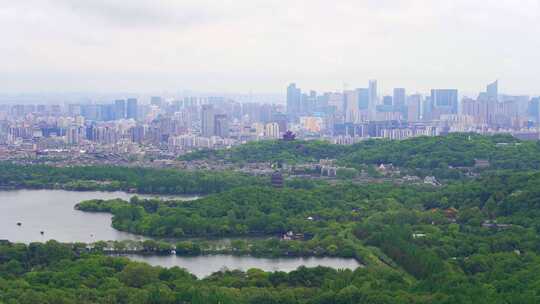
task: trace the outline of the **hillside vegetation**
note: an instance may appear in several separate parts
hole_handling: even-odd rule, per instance
[[[399,141],[380,139],[371,139],[349,146],[332,144],[322,141],[287,141],[279,140],[248,143],[228,150],[199,151],[183,156],[183,160],[217,160],[234,163],[277,162],[293,164],[308,162],[316,162],[322,159],[336,159],[339,165],[355,168],[361,168],[365,165],[391,164],[415,173],[423,175],[430,174],[445,177],[457,176],[449,167],[473,167],[476,159],[480,159],[489,161],[491,169],[508,169],[519,170],[540,169],[540,143],[529,141],[521,141],[509,135],[483,136],[475,134],[453,133],[447,136],[431,137],[420,137]]]

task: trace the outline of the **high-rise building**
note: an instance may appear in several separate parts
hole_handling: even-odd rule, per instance
[[[280,128],[278,123],[269,123],[265,125],[264,136],[268,138],[279,138],[280,136]]]
[[[302,94],[302,99],[301,106],[299,111],[301,115],[308,115],[310,114],[316,110],[317,99],[317,95],[316,91],[311,90],[309,95],[305,94]]]
[[[159,96],[152,96],[150,102],[150,104],[155,106],[160,107],[162,106],[162,98]]]
[[[278,113],[274,113],[272,116],[272,121],[278,124],[278,129],[280,133],[280,137],[281,135],[281,134],[287,131],[287,116],[284,114]]]
[[[261,122],[266,123],[270,122],[272,119],[273,110],[274,110],[272,105],[268,104],[264,104],[260,106],[260,110],[259,117]]]
[[[68,107],[68,113],[70,116],[74,116],[81,115],[82,113],[82,106],[79,104],[69,104]]]
[[[367,110],[369,107],[369,100],[370,102],[369,95],[369,89],[365,88],[359,88],[356,90],[358,95],[359,109],[362,110]]]
[[[114,107],[114,118],[115,120],[124,119],[126,118],[126,101],[123,99],[119,100],[115,100]]]
[[[337,93],[331,92],[333,93],[328,93],[328,106],[334,108],[336,112],[342,113],[344,110],[344,99],[342,94],[341,93]]]
[[[383,105],[386,106],[392,106],[393,104],[393,97],[391,96],[383,96]]]
[[[407,120],[410,122],[415,122],[420,121],[422,105],[422,95],[418,94],[410,95],[407,101]]]
[[[356,91],[344,91],[343,94],[344,101],[345,121],[348,122],[357,122],[359,109],[358,94]]]
[[[540,123],[540,97],[535,97],[530,100],[529,104],[528,113],[529,119],[536,123],[538,126]]]
[[[215,127],[214,133],[215,135],[220,137],[225,138],[229,137],[229,126],[228,122],[227,115],[223,114],[218,114],[214,116],[214,129]]]
[[[431,89],[431,119],[439,119],[440,115],[451,114],[458,114],[458,89]]]
[[[327,93],[322,94],[324,95],[318,95],[316,99],[316,111],[325,112],[326,114],[329,110],[328,105],[329,107],[329,102],[328,104],[329,98],[329,94]]]
[[[67,141],[68,145],[78,145],[80,142],[81,132],[81,128],[77,126],[72,126],[68,128],[66,133]]]
[[[138,102],[136,98],[128,98],[127,101],[127,105],[126,118],[131,119],[135,119],[135,121],[138,117]]]
[[[131,140],[136,143],[142,143],[145,137],[146,131],[146,129],[144,125],[138,125],[130,129]]]
[[[201,132],[203,137],[210,137],[215,135],[215,111],[213,105],[207,104],[202,106],[201,115]]]
[[[242,116],[246,116],[249,120],[251,122],[259,122],[261,119],[261,105],[257,103],[253,103],[249,102],[251,103],[243,103],[242,106]]]
[[[432,108],[433,108],[431,96],[425,96],[422,101],[421,104],[421,120],[424,121],[428,121],[432,119]]]
[[[296,83],[291,83],[287,88],[287,113],[289,116],[289,118],[294,120],[300,113],[302,101],[302,94],[300,89],[296,87]]]
[[[99,105],[91,104],[87,105],[82,105],[81,108],[81,114],[85,119],[89,120],[96,121],[100,119],[100,115],[101,109]]]
[[[396,108],[400,108],[406,105],[406,90],[403,88],[394,88],[393,91],[393,104]]]
[[[105,105],[100,105],[100,110],[99,119],[97,120],[110,121],[115,119],[115,105],[113,104],[103,104]]]
[[[488,99],[493,101],[497,101],[498,99],[498,80],[497,80],[492,83],[487,85],[487,89],[486,90]]]
[[[377,84],[377,80],[370,80],[369,83],[369,89],[368,87],[369,93],[369,104],[368,109],[371,115],[374,117],[376,112],[376,108],[378,101]]]
[[[323,123],[321,118],[320,117],[308,116],[302,116],[304,117],[300,117],[300,123],[303,129],[309,132],[317,133],[321,131],[322,123]]]

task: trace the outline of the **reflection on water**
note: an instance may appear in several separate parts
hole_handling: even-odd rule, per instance
[[[245,271],[251,268],[256,268],[268,271],[281,271],[288,272],[296,269],[301,266],[311,267],[324,266],[339,269],[355,269],[361,266],[355,259],[319,257],[297,258],[260,258],[248,256],[216,255],[195,256],[191,257],[170,255],[171,256],[155,256],[125,255],[129,258],[136,261],[142,261],[154,266],[160,266],[168,268],[176,266],[187,269],[191,273],[200,278],[207,276],[215,272],[225,269],[236,270],[236,269]]]

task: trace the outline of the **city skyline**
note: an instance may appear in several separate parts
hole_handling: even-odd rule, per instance
[[[451,133],[510,134],[523,140],[538,140],[540,136],[540,96],[507,95],[499,91],[499,81],[488,82],[476,98],[460,97],[456,88],[435,88],[425,95],[408,92],[407,88],[393,88],[391,96],[381,93],[378,80],[372,79],[358,87],[337,92],[321,92],[305,89],[292,83],[285,87],[287,105],[264,102],[255,102],[251,99],[241,100],[220,96],[186,96],[179,98],[157,95],[142,99],[130,97],[113,98],[103,101],[48,104],[42,103],[33,104],[15,103],[8,105],[0,104],[0,159],[11,160],[49,158],[61,159],[65,164],[128,164],[134,162],[151,165],[156,158],[166,161],[198,150],[227,149],[249,142],[292,138],[303,140],[318,140],[341,145],[350,145],[369,139],[379,138],[402,140],[414,137],[447,135]]]
[[[353,85],[377,78],[384,91],[397,87],[406,87],[411,91],[428,92],[432,88],[454,87],[465,93],[474,93],[484,86],[487,79],[504,79],[506,93],[540,95],[539,78],[540,60],[535,48],[540,44],[540,29],[536,23],[540,14],[540,2],[534,0],[514,1],[471,1],[459,0],[443,3],[424,0],[342,1],[331,5],[322,1],[290,1],[283,3],[268,1],[217,3],[210,1],[130,1],[128,6],[124,1],[29,1],[0,1],[0,32],[6,41],[0,49],[0,93],[73,92],[156,92],[186,90],[217,92],[231,92],[280,93],[284,84],[293,81],[319,91],[340,91],[345,83]]]
[[[100,103],[118,99],[130,99],[135,98],[147,103],[151,103],[151,98],[155,96],[160,96],[171,99],[187,97],[221,97],[244,102],[252,102],[274,104],[287,104],[287,93],[283,93],[283,85],[280,92],[269,93],[249,92],[213,92],[195,91],[191,90],[134,92],[57,92],[45,92],[27,93],[23,92],[15,93],[8,93],[0,92],[0,104],[29,103],[71,103],[75,102],[80,103]],[[454,89],[458,90],[458,99],[469,98],[475,98],[479,95],[489,90],[488,86],[495,86],[500,94],[519,96],[540,96],[540,94],[536,94],[529,92],[523,92],[513,93],[504,87],[499,87],[500,79],[491,78],[492,82],[485,81],[484,84],[475,91],[466,91],[454,86],[444,87],[432,87],[422,91],[401,86],[393,87],[388,86],[376,79],[368,79],[363,82],[351,84],[343,83],[343,87],[332,90],[322,90],[306,86],[295,81],[290,81],[285,84],[289,85],[294,84],[309,88],[309,90],[319,93],[342,93],[352,90],[366,90],[367,97],[367,102],[374,102],[369,95],[369,82],[374,81],[375,85],[374,89],[381,102],[384,96],[395,96],[396,90],[406,90],[407,94],[431,95],[432,90],[449,89]]]

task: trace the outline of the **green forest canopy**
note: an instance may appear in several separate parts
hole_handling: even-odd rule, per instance
[[[419,138],[399,142],[367,141],[355,146],[334,146],[328,149],[322,148],[326,143],[306,143],[321,146],[303,151],[303,161],[314,155],[321,157],[331,148],[339,161],[352,164],[381,162],[428,169],[452,166],[470,166],[475,158],[488,159],[492,167],[478,178],[454,180],[441,187],[383,184],[356,185],[345,181],[336,185],[321,183],[297,183],[298,187],[270,188],[267,180],[229,172],[185,172],[181,171],[108,167],[62,168],[0,164],[0,186],[47,187],[68,183],[75,189],[99,187],[157,193],[206,193],[210,195],[197,200],[185,202],[133,199],[129,202],[120,200],[82,202],[79,206],[81,210],[113,213],[113,227],[118,229],[156,237],[258,235],[276,236],[289,230],[309,236],[308,240],[291,242],[274,240],[264,244],[272,255],[314,255],[355,257],[368,267],[351,271],[341,271],[320,267],[312,269],[301,268],[288,274],[280,272],[269,273],[258,270],[221,272],[204,279],[197,279],[182,269],[163,269],[87,251],[82,244],[0,244],[0,303],[371,303],[540,303],[540,194],[539,147],[537,142],[522,142],[506,136],[488,137],[464,134],[453,134],[447,137]],[[258,243],[243,243],[243,250],[255,244],[262,255],[268,252]],[[297,150],[295,141],[282,148]]]
[[[391,163],[397,166],[415,170],[420,169],[435,169],[440,168],[473,166],[476,158],[488,160],[494,169],[540,169],[540,143],[529,141],[521,141],[509,135],[484,136],[470,133],[453,133],[446,136],[428,137],[418,137],[400,141],[381,139],[369,139],[353,145],[338,145],[329,143],[325,141],[285,141],[281,140],[252,142],[226,150],[207,150],[195,152],[181,157],[185,160],[203,159],[214,160],[222,160],[235,163],[248,162],[278,162],[297,163],[317,161],[321,159],[337,159],[339,164],[355,168],[362,165],[371,164]]]
[[[9,187],[38,188],[62,188],[70,190],[122,190],[126,191],[133,190],[139,193],[164,194],[202,194],[215,193],[245,185],[254,185],[263,183],[264,179],[259,178],[229,171],[186,171],[171,169],[130,168],[124,167],[106,166],[55,167],[39,165],[16,165],[5,162],[0,162],[0,186]]]
[[[244,233],[258,232],[258,221],[272,218],[274,213],[283,218],[278,226],[271,220],[260,227],[275,227],[264,233],[271,233],[294,226],[297,231],[314,233],[311,250],[352,250],[355,256],[366,263],[367,267],[344,271],[320,267],[311,269],[301,268],[290,273],[276,272],[271,273],[258,270],[220,272],[199,280],[180,268],[166,269],[87,252],[84,245],[49,243],[0,245],[0,303],[80,303],[349,303],[538,303],[540,299],[540,225],[537,219],[540,214],[540,172],[497,172],[478,179],[457,181],[441,188],[401,186],[382,184],[362,186],[343,184],[337,186],[319,185],[310,189],[240,187],[184,204],[135,199],[130,203],[119,201],[93,201],[87,206],[113,212],[120,229],[148,229],[147,234],[175,232],[168,227],[183,227],[198,235],[212,233],[216,222],[219,233],[231,233],[220,225],[246,225]],[[199,221],[190,226],[175,219],[187,215]],[[280,250],[288,242],[276,242]],[[312,214],[316,220],[310,221],[304,217]]]

